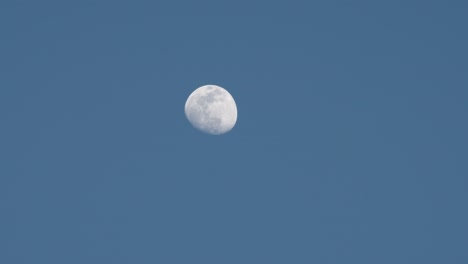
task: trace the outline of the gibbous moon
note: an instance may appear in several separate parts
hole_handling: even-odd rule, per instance
[[[229,92],[223,88],[215,85],[206,85],[196,89],[195,91],[191,93],[186,102],[185,107],[185,114],[190,123],[196,128],[208,134],[219,135],[230,131],[235,126],[237,119],[237,107],[233,98]]]

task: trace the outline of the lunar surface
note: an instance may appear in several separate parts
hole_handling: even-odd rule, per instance
[[[230,131],[235,126],[237,119],[237,107],[233,98],[229,92],[223,88],[215,85],[205,85],[195,90],[188,98],[185,105],[185,114],[190,123],[196,128],[206,133],[216,135],[220,135]]]

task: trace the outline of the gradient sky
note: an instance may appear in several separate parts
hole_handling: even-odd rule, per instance
[[[209,264],[267,263],[428,264],[468,264],[468,30],[468,1],[309,1],[302,3],[271,1],[238,2],[82,1],[0,1],[0,264],[198,263]],[[224,136],[210,136],[193,129],[184,116],[184,102],[193,90],[208,83],[225,87],[236,99],[239,115],[236,127]]]

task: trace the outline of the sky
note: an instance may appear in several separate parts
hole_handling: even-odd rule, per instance
[[[187,263],[305,263],[410,264],[468,263],[468,103],[468,1],[443,1],[256,1],[243,3],[235,1],[22,1],[4,0],[0,2],[0,263],[16,264]],[[220,136],[207,135],[193,128],[184,115],[184,103],[192,91],[205,84],[216,84],[228,90],[237,102],[238,122],[231,132]]]

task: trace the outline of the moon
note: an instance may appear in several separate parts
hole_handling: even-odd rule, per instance
[[[228,132],[235,126],[237,119],[237,107],[233,97],[228,91],[221,87],[216,85],[205,85],[198,88],[190,94],[185,104],[185,114],[188,120],[194,127],[203,132],[214,135],[220,135]]]

